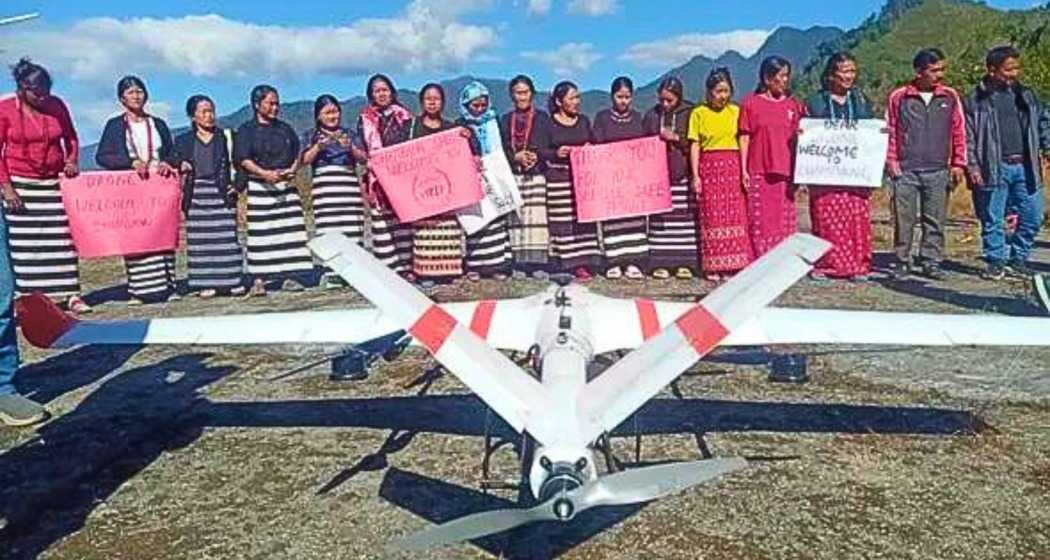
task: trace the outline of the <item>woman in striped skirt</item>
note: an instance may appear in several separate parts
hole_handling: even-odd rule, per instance
[[[664,279],[669,278],[674,270],[674,276],[680,279],[691,279],[699,265],[696,220],[695,197],[690,188],[688,127],[692,104],[684,100],[682,81],[675,77],[668,77],[661,82],[658,89],[659,103],[646,114],[646,129],[648,134],[659,134],[666,144],[667,148],[673,208],[671,212],[650,216],[650,263],[653,277]]]
[[[386,75],[378,74],[370,78],[366,87],[366,94],[369,104],[362,111],[358,120],[358,139],[366,153],[406,140],[414,116],[398,101],[396,90],[391,80]],[[400,222],[373,174],[369,173],[366,179],[365,197],[370,207],[372,248],[374,255],[396,272],[410,280],[416,279],[412,267],[413,225]]]
[[[143,178],[154,172],[166,177],[174,175],[176,162],[170,130],[163,120],[148,114],[145,110],[148,93],[142,80],[134,76],[126,76],[119,81],[117,87],[118,98],[125,109],[125,113],[109,120],[106,125],[96,153],[96,160],[100,167],[110,170],[134,170]],[[175,257],[173,250],[124,257],[130,295],[129,305],[178,300],[179,296],[175,289]]]
[[[313,277],[313,259],[307,247],[307,232],[300,194],[291,180],[295,175],[300,149],[299,139],[292,127],[279,119],[279,97],[277,91],[270,85],[258,85],[251,91],[251,103],[256,116],[238,129],[234,145],[234,160],[247,180],[247,248],[248,270],[255,278],[252,290],[253,295],[264,295],[268,284],[280,283],[281,290],[300,291]]]
[[[360,182],[356,173],[357,158],[354,153],[361,150],[353,145],[352,131],[342,126],[341,107],[335,96],[325,94],[317,98],[314,104],[315,128],[304,134],[302,143],[305,147],[301,156],[301,164],[311,166],[313,175],[311,194],[315,235],[341,234],[363,246],[364,226],[364,207]],[[321,278],[321,285],[327,289],[345,286],[344,281],[334,272],[326,271]]]
[[[647,235],[647,220],[645,216],[629,218],[608,220],[601,222],[603,253],[609,267],[606,271],[606,278],[617,279],[623,276],[632,279],[644,279],[643,271],[647,265],[649,246]],[[635,139],[645,136],[642,115],[631,108],[634,90],[632,81],[626,77],[618,77],[613,81],[610,92],[613,107],[601,111],[595,116],[593,127],[593,136],[596,143],[605,143]],[[630,186],[628,185],[608,185],[612,189]]]
[[[48,71],[24,58],[15,65],[13,75],[17,90],[14,96],[0,100],[0,187],[3,191],[16,290],[21,293],[39,292],[67,306],[74,313],[86,313],[92,310],[80,297],[77,256],[72,241],[59,187],[59,176],[63,174],[70,177],[78,174],[78,138],[66,105],[50,93],[52,84]]]
[[[563,81],[556,85],[549,99],[549,108],[552,116],[548,148],[551,152],[546,173],[547,183],[547,204],[552,253],[557,267],[561,270],[573,273],[578,282],[587,282],[593,278],[593,271],[600,269],[603,265],[596,224],[577,222],[569,156],[572,148],[592,142],[590,121],[580,111],[581,96],[576,85],[571,82]]]
[[[510,81],[509,90],[514,105],[513,109],[501,117],[500,127],[505,153],[512,167],[524,203],[518,212],[508,215],[511,248],[515,275],[522,278],[531,273],[535,278],[543,280],[547,278],[550,239],[546,203],[546,180],[543,174],[546,168],[544,154],[548,153],[550,121],[549,114],[534,107],[535,86],[529,77],[520,74]]]
[[[468,271],[467,278],[474,281],[480,280],[483,276],[500,280],[508,278],[511,271],[511,253],[507,218],[505,214],[499,216],[479,230],[467,236],[467,247],[466,262]],[[470,131],[475,152],[479,157],[487,157],[495,151],[502,149],[497,114],[491,105],[489,91],[482,83],[474,81],[466,85],[460,93],[459,105],[460,119],[456,122]],[[502,152],[496,152],[499,157],[503,157]]]
[[[191,129],[174,140],[183,178],[182,209],[187,218],[186,224],[189,288],[205,300],[221,293],[236,296],[246,293],[243,278],[243,252],[238,239],[236,212],[238,194],[231,182],[230,159],[224,131],[216,126],[214,102],[205,95],[194,95],[187,101],[186,112],[191,120]]]

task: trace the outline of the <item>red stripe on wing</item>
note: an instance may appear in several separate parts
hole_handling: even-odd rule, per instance
[[[717,318],[700,304],[687,312],[674,322],[698,354],[704,355],[716,346],[729,335],[729,331],[721,324]]]
[[[473,313],[470,326],[470,330],[484,340],[487,339],[497,302],[488,300],[478,302]]]
[[[451,334],[457,323],[451,315],[437,305],[433,305],[408,329],[411,336],[432,353],[436,354]]]

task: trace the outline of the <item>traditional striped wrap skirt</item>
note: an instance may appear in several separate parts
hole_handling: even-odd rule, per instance
[[[215,182],[211,180],[196,180],[186,224],[189,286],[192,290],[228,290],[243,285],[243,251],[237,236],[236,210],[228,207],[223,195],[218,192]]]
[[[273,184],[250,180],[248,185],[247,228],[247,249],[248,271],[253,275],[264,280],[276,280],[305,275],[313,270],[312,256],[306,245],[307,237],[305,218],[300,196],[295,186],[288,182]]]
[[[475,233],[467,236],[467,247],[466,264],[468,271],[484,275],[490,275],[510,272],[512,257],[509,233],[506,216],[500,216]]]
[[[16,290],[20,294],[40,292],[55,300],[63,300],[80,293],[78,274],[78,258],[71,238],[68,218],[64,208],[58,179],[33,179],[12,177],[12,184],[25,205],[23,212],[5,214],[9,232],[9,240]]]
[[[654,268],[677,268],[682,267],[697,271],[699,266],[697,220],[695,197],[687,178],[677,182],[672,182],[671,189],[673,209],[669,212],[650,216],[649,223],[650,265]]]
[[[570,272],[582,266],[597,270],[603,263],[599,243],[597,225],[593,223],[581,223],[577,221],[572,180],[568,165],[551,163],[548,167],[547,182],[547,208],[551,241],[551,253],[555,263],[561,270]]]
[[[399,274],[407,274],[412,272],[412,263],[414,228],[413,224],[401,222],[391,208],[384,202],[380,201],[370,207],[372,251],[376,258]]]
[[[518,211],[507,216],[513,260],[519,265],[545,265],[549,262],[550,242],[550,234],[548,229],[547,198],[547,185],[545,176],[538,175],[515,175],[524,204]]]
[[[156,302],[163,301],[174,292],[176,285],[175,254],[171,251],[134,255],[128,255],[124,257],[126,272],[128,280],[128,290],[131,297],[146,302]]]
[[[328,233],[341,233],[362,245],[365,227],[365,210],[359,178],[351,167],[340,165],[330,165],[315,168],[313,172],[312,191],[312,203],[315,234],[320,235]]]
[[[453,217],[439,217],[420,221],[415,224],[412,251],[413,251],[412,270],[419,278],[444,278],[461,276],[464,271],[464,258],[465,246],[464,233],[458,221]]]
[[[648,238],[647,223],[647,217],[638,217],[601,221],[603,255],[608,266],[619,266],[634,265],[644,270],[647,266],[650,247]]]

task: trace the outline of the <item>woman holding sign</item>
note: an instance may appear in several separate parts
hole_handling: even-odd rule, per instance
[[[698,250],[696,224],[695,199],[690,187],[688,126],[693,105],[684,99],[682,81],[675,77],[668,77],[661,82],[658,89],[658,104],[645,115],[645,133],[652,135],[658,134],[666,144],[673,206],[670,212],[652,215],[649,221],[650,264],[653,268],[652,276],[659,279],[670,279],[672,269],[677,279],[692,279],[698,266]]]
[[[344,235],[362,245],[365,225],[364,207],[360,182],[356,173],[356,166],[359,159],[355,152],[363,154],[353,144],[353,133],[342,125],[342,112],[340,104],[334,96],[326,94],[318,97],[314,104],[315,127],[304,134],[302,140],[303,149],[300,159],[301,164],[311,166],[313,172],[311,193],[315,235],[331,233]],[[326,289],[342,287],[346,285],[337,274],[329,271],[322,274],[321,285]]]
[[[576,218],[576,206],[570,166],[570,153],[572,149],[593,142],[590,121],[580,112],[581,96],[575,83],[564,81],[556,85],[548,100],[550,113],[552,117],[548,148],[552,154],[547,164],[547,203],[552,255],[560,270],[572,272],[578,281],[587,282],[593,278],[592,273],[601,267],[602,261],[596,224],[578,222]]]
[[[750,235],[755,258],[760,257],[797,230],[797,212],[795,206],[795,187],[792,183],[794,153],[800,122],[805,113],[805,107],[792,96],[790,89],[792,71],[790,62],[780,56],[769,56],[761,62],[757,90],[743,99],[738,123],[742,172],[742,186],[747,194]]]
[[[282,290],[301,291],[312,276],[314,267],[311,254],[307,247],[307,234],[304,213],[298,188],[290,182],[297,170],[300,147],[298,136],[290,125],[278,119],[280,109],[278,92],[271,86],[263,84],[252,89],[250,99],[255,117],[240,126],[236,135],[233,159],[247,179],[247,240],[248,270],[255,278],[251,293],[256,296],[265,294],[268,283],[279,283]]]
[[[809,185],[812,233],[833,243],[832,248],[817,264],[811,276],[860,280],[866,279],[871,272],[872,254],[872,236],[869,198],[872,189],[864,188]],[[855,58],[850,53],[840,52],[829,59],[822,77],[823,89],[807,99],[808,117],[847,122],[874,118],[867,97],[855,86],[858,70]]]
[[[643,279],[649,253],[646,217],[641,217],[607,220],[601,223],[603,238],[603,254],[607,262],[606,278],[617,279],[625,276],[630,279]],[[593,125],[593,135],[596,143],[607,143],[640,138],[646,135],[642,115],[631,107],[634,91],[633,83],[629,78],[620,76],[613,81],[610,91],[612,106],[597,113]],[[629,185],[607,185],[612,190],[627,187]]]
[[[467,236],[467,248],[466,261],[469,279],[476,281],[485,276],[500,280],[509,277],[511,262],[511,255],[507,222],[507,213],[501,213],[482,228]],[[460,117],[456,123],[472,132],[472,144],[476,155],[487,159],[492,153],[504,159],[497,114],[491,105],[489,91],[482,83],[475,81],[466,85],[460,92],[459,107]],[[483,168],[483,180],[486,184],[486,196],[504,197],[495,208],[497,212],[513,207],[514,203],[511,196],[497,188],[496,177],[491,169]],[[508,181],[512,179],[508,171]]]
[[[187,100],[186,111],[191,120],[191,129],[174,140],[183,178],[182,210],[187,217],[186,227],[189,287],[201,297],[207,299],[222,293],[238,296],[246,292],[243,280],[243,252],[238,239],[236,216],[238,193],[232,185],[230,157],[224,130],[216,126],[214,101],[204,95],[194,95]]]
[[[62,304],[75,313],[86,313],[92,310],[81,298],[78,274],[78,260],[70,233],[68,217],[63,206],[59,182],[61,176],[72,177],[78,174],[78,138],[67,107],[61,99],[51,94],[52,79],[44,68],[23,58],[14,67],[12,74],[17,88],[14,96],[0,100],[0,182],[8,226],[15,287],[19,293],[41,292]]]
[[[418,278],[422,287],[431,287],[438,281],[452,280],[464,274],[465,237],[461,227],[454,215],[449,214],[423,219],[414,223],[414,233],[412,247],[412,271]],[[411,121],[408,139],[416,139],[454,128],[454,124],[443,117],[445,102],[445,91],[439,84],[430,83],[421,88],[419,96],[421,113]]]
[[[519,211],[508,216],[511,248],[517,277],[531,273],[535,278],[543,280],[547,278],[546,268],[549,262],[550,238],[546,202],[546,159],[550,156],[549,145],[550,115],[534,106],[535,86],[529,77],[520,74],[510,81],[509,92],[514,105],[513,109],[501,117],[500,126],[504,150],[513,170],[522,198],[523,204]]]
[[[741,186],[741,173],[738,137],[739,107],[731,101],[733,92],[732,78],[727,68],[714,68],[706,79],[706,101],[694,109],[691,115],[688,138],[691,142],[691,165],[697,197],[701,261],[703,271],[707,280],[719,280],[722,275],[730,275],[746,267],[752,261],[752,248],[748,233],[747,201]]]
[[[117,83],[118,98],[124,108],[124,113],[109,120],[106,124],[96,152],[96,162],[105,170],[134,170],[144,179],[154,172],[166,178],[174,174],[177,161],[169,128],[163,120],[148,114],[145,109],[148,95],[144,82],[136,76],[126,76]],[[130,295],[129,305],[176,300],[180,297],[175,291],[175,259],[173,250],[161,252],[124,257]]]
[[[357,124],[359,141],[363,143],[362,148],[368,153],[403,141],[408,137],[413,119],[413,114],[398,101],[396,88],[387,76],[378,74],[371,77],[366,86],[366,94],[369,104],[362,110]],[[412,266],[413,225],[401,223],[383,192],[383,188],[370,173],[366,180],[365,196],[370,208],[373,254],[393,270],[411,280],[415,279]]]

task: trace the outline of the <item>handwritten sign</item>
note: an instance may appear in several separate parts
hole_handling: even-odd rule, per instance
[[[404,222],[411,222],[462,208],[478,202],[483,196],[482,183],[467,140],[456,130],[450,130],[375,151],[369,157],[370,166],[399,219]]]
[[[570,157],[573,176],[578,222],[589,222],[662,213],[672,210],[672,203],[666,149],[663,141],[658,136],[598,145],[591,145],[572,150]]]
[[[875,119],[868,119],[849,122],[818,119],[801,119],[801,132],[798,142],[794,181],[799,184],[842,186],[870,188],[881,188],[888,144],[888,135],[883,132],[885,121]]]
[[[133,171],[104,171],[100,172],[85,172],[74,178],[61,180],[61,188],[64,207],[69,218],[71,233],[78,255],[83,258],[130,255],[171,250],[178,246],[181,205],[181,192],[178,176],[166,178],[152,172],[148,179],[142,179]]]
[[[482,157],[482,177],[485,196],[481,201],[458,212],[457,217],[466,234],[474,234],[499,217],[515,211],[523,205],[523,200],[512,170],[502,149],[496,149]]]

